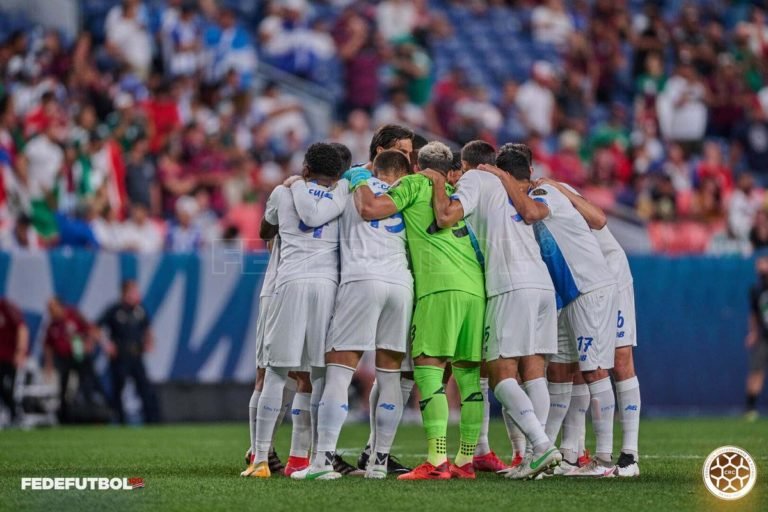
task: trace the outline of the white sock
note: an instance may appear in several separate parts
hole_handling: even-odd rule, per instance
[[[495,395],[506,408],[506,413],[510,416],[533,445],[535,453],[539,453],[552,445],[534,412],[533,405],[528,397],[515,379],[509,378],[499,383],[494,390]]]
[[[610,463],[613,446],[613,424],[615,405],[615,400],[610,378],[607,377],[598,381],[588,384],[591,397],[591,404],[592,422],[596,438],[596,457],[602,461]]]
[[[510,415],[507,411],[506,407],[502,407],[502,414],[507,432],[513,452],[513,457],[517,457],[517,454],[524,458],[526,450],[526,437],[520,429],[515,423]]]
[[[488,392],[489,390],[489,385],[488,378],[480,378],[480,387],[483,397],[484,405],[483,420],[476,448],[474,454],[476,456],[481,456],[489,453],[491,450],[489,445],[488,436],[490,417],[490,404]]]
[[[618,397],[620,419],[622,427],[622,452],[633,455],[636,461],[638,460],[638,443],[641,401],[639,382],[636,376],[626,380],[616,382],[616,389]]]
[[[407,378],[403,378],[401,375],[400,386],[402,396],[402,400],[403,408],[407,407],[410,399],[415,382],[414,380]]]
[[[541,425],[542,429],[545,429],[550,407],[549,393],[546,380],[543,376],[524,383],[523,388],[533,404],[534,412]],[[526,450],[526,454],[532,453],[532,446],[528,442]]]
[[[369,429],[370,431],[368,440],[365,447],[364,452],[370,455],[372,449],[375,444],[376,437],[376,420],[375,420],[377,404],[379,399],[379,387],[378,380],[375,378],[369,396]]]
[[[283,389],[286,383],[288,371],[286,368],[267,368],[262,392],[259,398],[256,418],[255,455],[254,462],[262,462],[267,461],[269,451],[277,418],[282,407]]]
[[[311,397],[310,393],[300,392],[295,394],[292,406],[292,434],[291,445],[289,455],[293,457],[308,458],[311,445],[311,427],[310,404]]]
[[[313,461],[314,467],[321,467],[326,465],[326,455],[330,452],[332,461],[340,433],[348,414],[348,392],[355,369],[350,367],[336,364],[329,364],[326,369],[326,381],[318,412],[318,441]]]
[[[311,367],[310,377],[312,388],[310,403],[311,433],[312,431],[312,454],[313,458],[317,454],[318,436],[318,409],[321,401],[325,383],[325,377],[326,369],[323,367]]]
[[[375,456],[375,464],[386,465],[387,461],[403,412],[402,392],[400,382],[400,370],[387,370],[376,368],[376,379],[379,383],[379,398],[377,403],[375,445],[372,449]]]
[[[272,443],[270,449],[274,451],[275,440],[278,430],[283,421],[288,410],[290,410],[297,391],[298,382],[292,378],[288,378],[283,391],[282,406],[281,410],[276,420],[276,425],[273,432]]]
[[[252,454],[255,454],[256,449],[255,445],[256,433],[256,422],[258,407],[258,403],[261,392],[255,389],[254,390],[251,397],[249,403],[249,421],[250,441],[250,445]]]
[[[569,382],[564,383],[548,382],[548,388],[550,399],[550,410],[547,418],[546,429],[546,433],[554,445],[563,421],[566,415],[570,403],[570,399],[573,383]]]
[[[562,435],[560,449],[563,455],[564,459],[571,463],[575,463],[580,455],[580,450],[579,445],[586,431],[586,413],[590,403],[590,392],[589,387],[585,384],[577,384],[572,387],[570,404],[562,426]]]

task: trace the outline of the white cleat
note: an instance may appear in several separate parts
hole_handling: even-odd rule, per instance
[[[616,466],[615,475],[619,477],[636,477],[640,476],[639,466],[634,456],[622,452]]]
[[[548,469],[558,466],[562,460],[562,455],[557,448],[553,447],[540,455],[530,455],[525,458],[522,464],[517,467],[516,470],[506,475],[506,478],[517,480],[528,479],[534,479],[538,474],[542,473]]]
[[[386,465],[379,465],[369,464],[364,475],[364,478],[369,479],[386,479],[388,473]]]
[[[611,478],[615,476],[616,467],[612,464],[606,464],[595,457],[587,464],[577,469],[563,475],[569,477],[581,477],[604,478]]]
[[[314,467],[312,465],[302,470],[291,473],[291,479],[300,480],[334,480],[343,477],[340,473],[334,471],[332,466]]]

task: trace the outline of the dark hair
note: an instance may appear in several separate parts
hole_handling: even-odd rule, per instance
[[[496,161],[496,166],[509,173],[518,180],[530,180],[531,174],[531,163],[526,151],[517,146],[526,146],[518,144],[506,144],[500,148]]]
[[[305,155],[304,162],[310,174],[324,176],[334,178],[338,178],[342,171],[342,162],[338,152],[333,146],[327,143],[313,143],[307,150]]]
[[[389,124],[381,127],[377,130],[372,138],[369,150],[369,158],[372,162],[376,156],[378,146],[387,149],[391,149],[395,145],[397,141],[405,139],[413,140],[414,136],[413,132],[409,129],[399,125]]]
[[[123,294],[127,291],[130,286],[137,285],[137,281],[134,279],[129,279],[131,278],[127,279],[126,279],[121,282],[121,293]]]
[[[406,174],[411,170],[410,160],[399,151],[395,150],[385,150],[377,155],[373,162],[373,169],[376,174],[381,172],[385,173]]]
[[[453,169],[453,155],[449,147],[438,141],[432,141],[418,151],[418,162],[419,168],[423,170],[432,169],[446,174]]]
[[[457,171],[461,171],[462,169],[462,153],[459,151],[452,151],[452,170]]]
[[[494,165],[496,161],[496,150],[492,145],[484,141],[479,140],[475,140],[465,144],[461,151],[461,159],[467,163],[472,168],[477,168],[482,164]]]
[[[415,133],[412,140],[412,143],[414,151],[418,151],[428,143],[428,140],[422,135],[418,133]]]
[[[350,169],[352,157],[349,148],[343,144],[336,142],[331,142],[330,144],[338,153],[342,163],[342,172]]]

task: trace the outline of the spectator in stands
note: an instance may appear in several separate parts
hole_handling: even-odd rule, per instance
[[[194,197],[188,196],[181,196],[176,203],[176,217],[173,223],[169,229],[166,241],[166,249],[171,252],[178,253],[189,253],[194,252],[202,246],[202,233],[196,221],[196,216],[198,212],[198,204]]]
[[[703,146],[703,158],[698,164],[696,170],[696,180],[700,182],[706,179],[712,179],[725,198],[729,197],[734,188],[733,175],[730,168],[724,161],[720,144],[718,142],[710,140],[705,142]]]
[[[361,109],[371,114],[378,98],[378,84],[379,70],[383,60],[383,44],[368,20],[354,8],[348,7],[342,12],[333,32],[339,55],[343,63],[344,69],[344,96],[342,112],[345,115],[355,109]]]
[[[99,215],[94,217],[90,222],[91,229],[101,249],[109,251],[120,251],[124,249],[123,230],[122,224],[118,219],[115,209],[105,205]]]
[[[643,72],[637,77],[635,85],[635,114],[638,121],[642,122],[649,119],[655,121],[657,117],[656,106],[658,96],[663,91],[666,84],[667,78],[664,72],[664,65],[660,53],[648,53],[645,58],[645,66]]]
[[[143,354],[153,351],[154,339],[151,329],[151,322],[148,314],[142,305],[138,285],[133,279],[122,282],[120,300],[106,309],[98,319],[98,326],[102,328],[111,348],[110,359],[110,374],[112,382],[112,406],[120,423],[126,422],[122,393],[128,378],[133,380],[142,404],[142,413],[145,423],[153,423],[159,421],[159,411],[155,391],[147,375],[143,360]]]
[[[386,41],[393,42],[412,35],[418,21],[416,8],[411,1],[401,0],[384,0],[376,7],[376,21],[378,30]]]
[[[142,5],[140,0],[124,0],[110,12],[105,24],[105,33],[107,37],[107,48],[111,55],[120,63],[124,62],[129,65],[132,71],[142,78],[148,78],[152,57],[152,45],[150,35],[146,26],[147,20],[140,10]]]
[[[502,115],[498,108],[490,101],[490,95],[488,89],[481,85],[476,85],[471,88],[469,95],[459,100],[455,106],[457,114],[472,121],[479,131],[479,137],[492,143],[495,143],[497,134],[502,127],[503,119]]]
[[[710,108],[708,134],[717,137],[731,138],[738,124],[744,117],[743,105],[747,104],[747,94],[746,87],[732,56],[726,53],[721,53],[718,58],[718,65],[707,81],[709,110]]]
[[[235,71],[240,80],[239,84],[241,88],[246,89],[250,83],[251,77],[256,64],[256,56],[249,33],[241,26],[237,22],[235,13],[230,8],[220,8],[218,16],[218,24],[209,24],[203,35],[206,52],[206,79],[213,84],[220,81],[231,71]]]
[[[690,56],[683,55],[675,73],[667,82],[663,91],[657,98],[657,110],[662,134],[666,139],[684,144],[690,149],[696,149],[705,134],[708,114],[705,102],[706,90],[691,62]]]
[[[559,150],[550,158],[551,179],[564,182],[578,188],[582,187],[587,182],[588,174],[582,163],[579,155],[579,151],[581,144],[580,136],[574,131],[569,130],[562,133],[559,138]]]
[[[64,152],[60,145],[65,139],[65,126],[62,121],[57,119],[48,121],[42,133],[32,138],[26,145],[24,149],[24,155],[27,162],[28,185],[31,202],[33,223],[39,234],[44,238],[49,238],[55,235],[56,229],[51,206],[53,204],[55,187],[63,171],[64,161]]]
[[[166,37],[163,43],[167,69],[172,76],[190,76],[196,74],[203,63],[202,44],[202,29],[196,12],[195,5],[187,1],[180,4],[176,21],[164,20],[168,25],[166,29]]]
[[[521,86],[517,94],[516,100],[518,108],[522,116],[522,122],[529,131],[545,137],[552,134],[555,110],[555,100],[552,88],[554,77],[554,71],[551,65],[544,61],[537,61],[533,66],[530,79]]]
[[[397,45],[394,49],[394,54],[388,63],[394,76],[393,85],[398,85],[404,87],[408,94],[410,102],[418,106],[423,106],[430,100],[432,84],[430,73],[432,65],[430,58],[424,49],[419,47],[409,39]]]
[[[522,120],[522,115],[517,103],[517,97],[519,90],[519,86],[517,82],[513,80],[506,80],[503,87],[501,97],[499,101],[499,109],[504,123],[499,139],[502,140],[523,140],[527,135],[527,129]]]
[[[410,102],[406,89],[399,87],[395,87],[390,90],[389,95],[389,101],[381,103],[374,112],[373,117],[373,122],[375,126],[381,126],[387,124],[404,124],[416,128],[424,128],[426,120],[424,112],[422,108]]]
[[[675,220],[677,216],[676,201],[676,192],[671,178],[666,175],[661,175],[655,182],[651,190],[650,196],[652,209],[652,219],[662,221],[671,221]]]
[[[562,0],[548,0],[533,9],[531,20],[534,40],[541,43],[553,44],[559,47],[563,47],[574,29],[573,23],[568,13]]]
[[[685,152],[682,146],[676,142],[669,145],[667,159],[662,168],[662,172],[669,178],[676,192],[681,193],[690,193],[693,187],[693,171],[690,164],[685,157]]]
[[[759,209],[756,213],[752,228],[750,229],[749,239],[755,251],[768,247],[768,212],[764,209]]]
[[[264,123],[263,127],[269,135],[269,141],[272,148],[279,151],[289,137],[294,138],[299,144],[303,144],[309,139],[310,129],[305,117],[303,108],[295,97],[287,93],[282,92],[278,84],[271,82],[266,84],[260,96],[254,99],[251,112],[253,123]]]
[[[70,374],[76,372],[78,380],[78,390],[74,396],[82,396],[88,406],[93,407],[107,403],[106,395],[94,371],[93,360],[96,345],[95,330],[75,307],[67,306],[56,296],[48,301],[49,322],[46,328],[43,348],[44,354],[44,368],[47,373],[58,372],[60,400],[59,419],[63,422],[71,419],[69,414],[74,398],[69,394]],[[105,345],[104,349],[110,352],[110,347]]]
[[[10,231],[5,231],[0,239],[0,249],[7,252],[16,253],[35,252],[41,249],[41,245],[36,232],[29,217],[23,214],[17,218],[13,227]]]
[[[132,251],[139,253],[150,253],[159,252],[163,246],[163,239],[159,229],[148,216],[148,210],[146,206],[139,204],[135,204],[131,206],[131,215],[129,220],[124,223],[122,231],[122,246],[123,250]]]
[[[768,116],[759,104],[751,104],[747,110],[747,118],[736,129],[731,148],[731,160],[738,164],[742,158],[747,169],[753,173],[756,180],[760,186],[764,187],[768,186]]]
[[[28,357],[29,339],[29,332],[20,309],[6,298],[0,296],[0,400],[10,412],[11,422],[15,421],[17,410],[14,394],[14,388],[16,381],[16,373],[25,366]]]
[[[353,163],[367,162],[368,158],[370,142],[374,132],[371,128],[371,121],[369,116],[364,110],[358,109],[352,111],[347,118],[346,127],[335,137],[336,141],[346,146],[351,152]]]
[[[134,142],[133,146],[127,156],[126,163],[125,179],[126,191],[129,201],[133,204],[141,204],[149,208],[151,213],[155,215],[160,213],[159,188],[157,183],[155,166],[148,154],[149,145],[147,138],[139,138]]]

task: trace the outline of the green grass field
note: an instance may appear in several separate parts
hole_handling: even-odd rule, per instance
[[[372,481],[352,477],[330,482],[297,482],[278,476],[266,481],[239,478],[248,437],[246,424],[180,425],[145,428],[73,427],[32,431],[0,431],[0,510],[77,510],[81,511],[164,510],[204,511],[213,510],[272,511],[338,510],[425,511],[471,510],[480,511],[511,510],[572,511],[626,510],[768,511],[768,422],[746,423],[739,419],[645,420],[641,428],[641,478],[630,480],[567,480],[562,478],[523,483],[485,474],[475,481],[420,482]],[[703,486],[700,470],[705,457],[713,448],[732,443],[749,451],[757,461],[759,480],[750,495],[737,502],[723,502],[710,495]],[[144,477],[146,488],[133,491],[21,491],[21,476],[71,476]],[[393,451],[405,462],[412,464],[422,461],[425,446],[419,426],[402,426]],[[352,461],[367,437],[367,425],[348,425],[343,432],[340,446]],[[509,452],[503,425],[495,421],[491,426],[492,445],[501,453]],[[285,455],[290,438],[290,427],[285,425],[279,433],[278,452]],[[450,434],[455,439],[457,432],[454,426]]]

